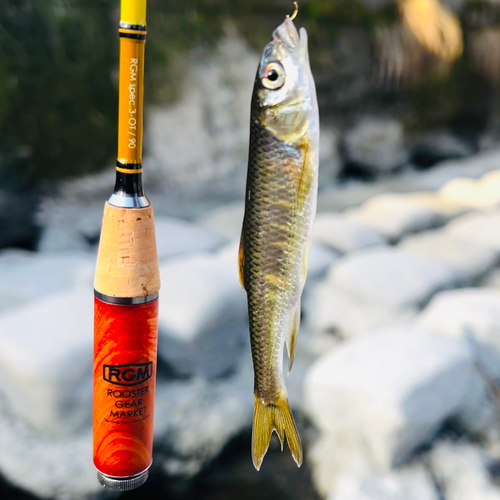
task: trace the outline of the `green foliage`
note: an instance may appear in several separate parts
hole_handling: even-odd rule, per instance
[[[0,12],[0,69],[2,76],[0,80],[0,169],[3,179],[19,183],[30,183],[39,178],[54,179],[96,170],[112,157],[116,135],[117,92],[112,80],[112,69],[117,61],[118,41],[111,17],[110,0],[4,0]]]

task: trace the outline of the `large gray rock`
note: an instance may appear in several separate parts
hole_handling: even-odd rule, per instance
[[[472,357],[478,362],[489,375],[495,378],[500,377],[500,292],[495,290],[471,288],[470,289],[454,290],[443,292],[435,296],[426,309],[422,312],[417,321],[417,326],[435,331],[457,339],[461,339],[469,345]]]
[[[325,187],[334,185],[336,179],[341,168],[341,161],[338,152],[338,131],[330,126],[322,126],[320,132],[319,161],[319,189],[324,189]]]
[[[386,194],[373,197],[359,208],[350,210],[345,213],[347,217],[363,225],[371,227],[392,241],[396,241],[409,234],[433,228],[442,225],[446,220],[442,213],[426,203],[420,201],[419,199],[409,196],[394,194]]]
[[[464,158],[472,155],[473,151],[471,146],[453,134],[445,130],[433,130],[433,131],[413,136],[409,138],[411,146],[412,161],[425,168],[445,160],[453,158]]]
[[[399,248],[403,251],[416,254],[421,255],[453,267],[461,277],[461,280],[465,283],[472,283],[483,277],[487,273],[494,268],[498,260],[498,254],[490,248],[484,247],[476,242],[463,239],[457,239],[447,233],[440,230],[436,230],[408,237],[400,243]]]
[[[226,242],[225,238],[205,228],[189,222],[164,216],[155,217],[155,227],[158,255],[160,261],[185,254],[215,251]]]
[[[343,138],[343,143],[346,160],[370,171],[378,173],[391,171],[405,164],[410,157],[405,147],[403,129],[400,123],[392,119],[371,117],[361,119],[354,127],[346,132]]]
[[[326,280],[315,287],[305,298],[303,303],[306,321],[311,330],[324,334],[331,335],[337,338],[349,338],[365,334],[375,328],[409,324],[418,313],[418,308],[414,306],[394,307],[361,299],[357,296],[347,293],[344,289],[337,287]]]
[[[213,196],[229,199],[243,198],[247,159],[250,116],[250,102],[254,78],[259,58],[232,27],[228,27],[225,35],[212,52],[199,54],[193,53],[180,97],[173,105],[157,107],[150,110],[147,123],[148,151],[159,166],[155,188],[181,195],[186,199]]]
[[[58,252],[43,254],[18,250],[6,250],[0,253],[0,311],[19,306],[48,295],[77,287],[87,288],[92,293],[95,264],[95,256],[90,253],[76,252]]]
[[[362,248],[385,245],[386,240],[380,233],[369,227],[336,213],[327,212],[318,214],[314,224],[313,239],[327,245],[337,251],[344,253],[348,253]]]
[[[35,430],[13,413],[9,403],[0,396],[0,447],[3,451],[0,455],[0,471],[3,477],[12,484],[29,492],[38,497],[50,500],[93,500],[102,489],[97,480],[95,467],[92,458],[92,431],[88,429],[81,433],[69,437],[65,436],[61,439],[51,436],[46,436]]]
[[[337,485],[333,494],[329,496],[327,500],[440,500],[438,492],[428,471],[421,465],[412,465],[384,474],[365,474],[353,472],[342,473],[337,480]]]
[[[6,247],[20,245],[34,245],[39,234],[39,228],[36,223],[34,214],[38,201],[38,196],[32,193],[20,192],[19,193],[7,191],[0,189],[0,249]]]
[[[155,441],[157,453],[154,458],[169,475],[189,477],[194,476],[205,465],[217,456],[231,438],[251,426],[253,411],[253,379],[249,352],[239,364],[237,372],[233,376],[226,379],[208,381],[201,378],[159,384],[156,392],[155,415]]]
[[[224,205],[216,209],[201,217],[199,221],[198,221],[200,225],[231,240],[239,240],[241,235],[242,226],[244,214],[244,203],[233,203],[235,204]]]
[[[494,482],[487,467],[493,462],[476,446],[466,443],[440,442],[430,452],[430,467],[437,484],[447,500],[500,500],[500,488]]]
[[[346,292],[353,297],[371,303],[393,308],[402,308],[412,306],[418,307],[425,304],[433,294],[440,290],[454,287],[459,280],[456,270],[447,265],[425,257],[400,251],[390,248],[363,251],[349,255],[340,261],[332,270],[328,280],[333,286]]]
[[[348,456],[354,453],[381,468],[386,470],[407,460],[416,449],[429,441],[442,423],[448,418],[456,414],[469,403],[468,398],[482,387],[474,368],[467,347],[461,342],[421,330],[393,329],[379,331],[339,346],[315,363],[309,372],[305,382],[306,407],[311,417],[324,433],[339,441],[330,453],[340,456],[345,452]]]
[[[90,250],[90,245],[85,239],[83,235],[73,228],[67,227],[62,228],[54,226],[49,226],[44,228],[40,238],[38,242],[37,249],[40,252],[50,252],[77,251],[86,251]]]
[[[440,193],[443,199],[460,203],[470,208],[481,209],[494,208],[500,206],[500,170],[495,170],[487,174],[478,180],[467,178],[457,178],[450,181],[441,189]]]
[[[500,233],[498,229],[500,222],[500,212],[496,211],[490,212],[468,214],[454,220],[445,227],[445,231],[456,239],[460,239],[468,241],[472,241],[475,243],[494,250],[500,254]]]
[[[220,376],[233,369],[238,365],[248,333],[246,318],[246,298],[238,279],[236,257],[233,266],[224,259],[213,256],[198,255],[177,260],[170,261],[160,267],[160,272],[163,285],[159,306],[159,340],[158,353],[173,369],[179,375],[199,375],[210,378]]]
[[[12,411],[38,429],[49,434],[57,435],[72,433],[91,421],[91,400],[93,337],[93,295],[91,289],[81,289],[53,295],[12,311],[3,313],[0,317],[0,389],[5,395]]]

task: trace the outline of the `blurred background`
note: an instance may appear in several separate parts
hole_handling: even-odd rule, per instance
[[[286,384],[305,447],[305,464],[298,470],[287,450],[281,454],[275,437],[259,474],[251,465],[250,444],[253,396],[245,295],[238,283],[236,257],[242,219],[252,85],[260,54],[273,30],[294,8],[289,0],[149,0],[146,57],[145,188],[155,208],[161,273],[159,360],[154,459],[149,481],[141,489],[121,495],[123,499],[225,500],[229,498],[275,500],[500,500],[500,3],[494,0],[301,0],[296,25],[307,27],[321,116],[320,193],[296,359]],[[0,21],[0,498],[7,500],[84,500],[108,498],[97,482],[91,451],[91,404],[93,325],[92,282],[104,202],[113,189],[117,122],[118,0],[1,0]]]

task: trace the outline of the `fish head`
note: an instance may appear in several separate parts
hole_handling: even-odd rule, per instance
[[[297,142],[318,119],[318,115],[315,86],[309,63],[307,32],[302,27],[299,34],[292,20],[287,17],[283,23],[273,32],[272,39],[264,49],[257,72],[254,93],[256,104],[260,111],[262,125],[271,130],[278,138],[290,142]]]

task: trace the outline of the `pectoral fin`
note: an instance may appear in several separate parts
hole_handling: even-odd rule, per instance
[[[304,214],[309,193],[315,177],[315,168],[313,156],[310,151],[307,142],[303,147],[303,163],[301,175],[298,192],[297,208],[300,215]]]

